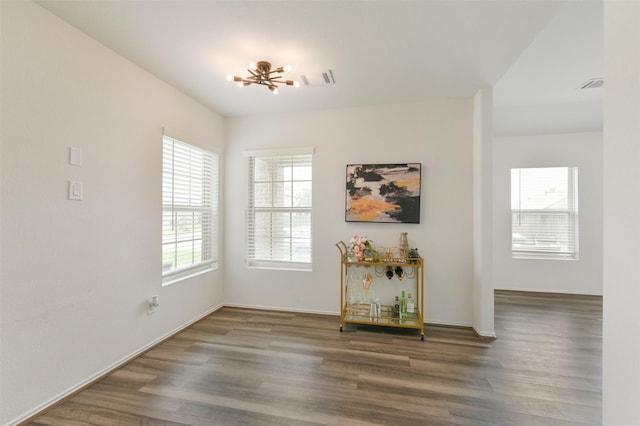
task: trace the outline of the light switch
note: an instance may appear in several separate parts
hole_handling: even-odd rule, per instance
[[[76,181],[69,181],[69,200],[75,200],[79,201],[83,199],[83,186],[82,182]]]
[[[78,148],[73,147],[69,147],[69,162],[71,165],[78,166],[82,166],[82,150]]]

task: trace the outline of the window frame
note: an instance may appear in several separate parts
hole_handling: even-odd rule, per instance
[[[169,285],[214,270],[218,268],[218,245],[219,234],[218,229],[219,207],[219,155],[213,152],[165,135],[163,137],[162,198],[162,241],[161,245],[162,263],[162,286]],[[179,253],[178,244],[191,242],[191,253],[192,259],[198,252],[197,244],[200,243],[200,253],[204,253],[204,258],[187,265],[166,270],[166,248],[172,245],[176,264]],[[191,213],[192,239],[181,239],[176,229],[180,213],[188,215],[181,215],[183,219]],[[170,220],[173,231],[167,232],[166,223]],[[176,176],[182,176],[182,181],[176,184]],[[175,159],[180,155],[184,156],[181,161]],[[185,196],[189,202],[184,202]],[[195,236],[201,234],[201,239]]]
[[[246,204],[245,227],[246,237],[245,264],[252,269],[288,270],[297,271],[312,271],[313,258],[313,161],[314,147],[300,147],[296,148],[244,151],[246,174]],[[256,182],[254,165],[256,159],[265,159],[270,158],[277,162],[290,157],[305,157],[311,168],[311,178],[295,180],[292,175],[291,182],[308,182],[311,186],[311,193],[309,197],[310,205],[304,207],[288,206],[280,206],[260,207],[255,205],[255,186]],[[298,213],[308,215],[308,232],[309,238],[308,249],[309,262],[304,262],[292,260],[272,259],[261,259],[255,257],[255,249],[256,213],[283,213],[292,216]],[[288,254],[291,259],[293,255],[293,233],[291,232],[288,238],[291,249]],[[273,230],[269,228],[267,238],[272,241],[277,239],[273,234]],[[273,185],[277,180],[272,180],[257,182],[264,184],[268,182]],[[282,240],[287,238],[279,238]]]
[[[513,176],[514,171],[526,169],[566,169],[567,177],[567,208],[555,208],[541,209],[513,207],[513,199],[510,203],[511,209],[511,257],[515,259],[535,259],[558,260],[579,260],[579,220],[578,197],[578,167],[574,166],[548,166],[544,167],[516,167],[510,168],[510,179],[511,197],[513,197],[513,189],[514,187]],[[514,229],[514,221],[517,214],[519,217],[536,215],[541,216],[566,216],[567,245],[567,250],[555,250],[551,247],[542,246],[538,248],[531,247],[525,248],[521,246],[516,247],[515,237],[516,233],[526,240],[526,236],[523,236]],[[521,202],[520,197],[517,202]]]

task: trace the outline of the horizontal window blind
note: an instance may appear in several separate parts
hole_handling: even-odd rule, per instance
[[[248,173],[247,246],[247,258],[249,266],[260,266],[280,268],[293,268],[310,269],[312,257],[312,155],[279,155],[269,156],[247,156]]]
[[[559,258],[578,259],[578,228],[577,167],[549,167],[547,168],[516,168],[511,170],[512,249],[513,257],[536,258]]]
[[[217,216],[218,160],[217,155],[164,135],[163,142],[163,170],[162,197],[163,201],[162,236],[163,277],[168,277],[196,268],[211,267],[217,260]]]

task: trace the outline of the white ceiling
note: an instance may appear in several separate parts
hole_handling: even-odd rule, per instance
[[[516,105],[526,103],[576,102],[575,81],[602,75],[602,2],[549,0],[336,1],[171,1],[39,0],[39,4],[115,51],[226,117],[468,97],[484,86],[496,86],[495,99],[497,105]],[[290,78],[298,79],[301,73],[317,80],[323,71],[332,70],[337,84],[281,88],[277,96],[260,86],[238,87],[225,79],[227,74],[246,75],[247,63],[268,60],[275,66],[291,64]],[[600,45],[593,43],[600,36]]]
[[[564,4],[550,22],[499,81],[494,90],[495,101],[498,106],[512,106],[558,104],[601,101],[603,97],[603,89],[578,90],[580,86],[589,79],[604,77],[603,63],[604,39],[603,3],[599,1],[571,1]]]

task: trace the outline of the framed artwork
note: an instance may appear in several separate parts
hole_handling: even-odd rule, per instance
[[[352,164],[346,166],[346,198],[345,221],[350,222],[412,223],[420,223],[421,163],[405,163],[403,164]]]

